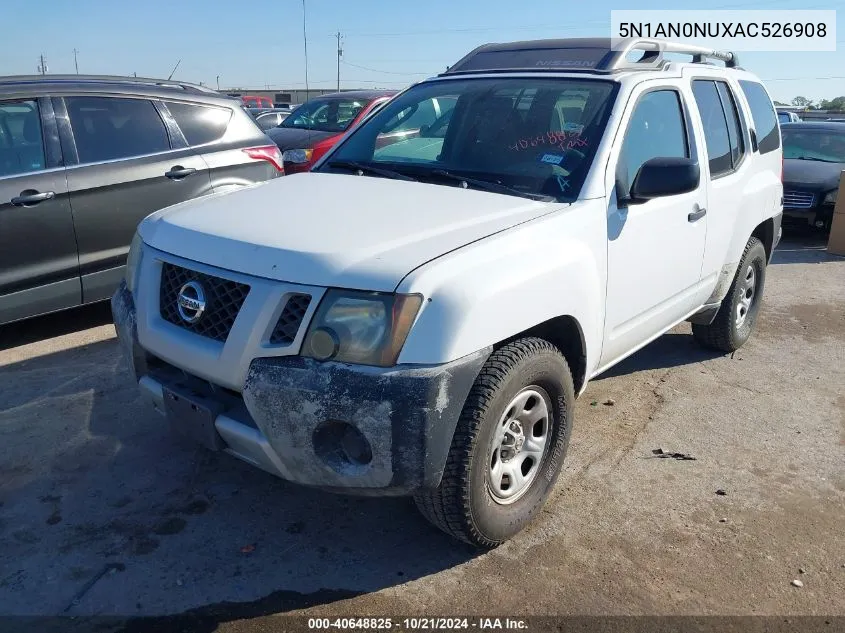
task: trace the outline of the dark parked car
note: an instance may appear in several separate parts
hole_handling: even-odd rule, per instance
[[[318,159],[324,155],[341,137],[345,132],[360,121],[376,107],[385,102],[394,95],[395,91],[374,91],[350,91],[324,95],[307,102],[297,108],[277,127],[271,129],[266,132],[283,153],[286,174],[308,171]]]
[[[833,122],[809,122],[782,124],[784,168],[784,223],[788,220],[829,230],[838,191],[841,173],[845,167],[845,124]]]
[[[139,221],[155,210],[204,195],[267,180],[281,174],[281,154],[236,101],[200,86],[136,78],[49,75],[45,77],[0,77],[0,324],[109,298],[120,282],[129,247]]]

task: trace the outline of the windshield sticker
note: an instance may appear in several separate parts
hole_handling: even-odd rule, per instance
[[[584,126],[580,124],[572,122],[563,124],[563,132],[571,132],[576,134],[580,134],[583,130]]]
[[[556,180],[560,188],[562,193],[566,192],[570,189],[570,185],[569,180],[564,178],[560,176],[556,176]]]
[[[512,151],[521,151],[540,146],[549,145],[556,147],[562,150],[571,149],[588,146],[588,140],[581,137],[580,132],[550,131],[545,134],[538,135],[534,137],[527,137],[516,140],[508,145],[508,149]]]
[[[560,165],[564,158],[564,155],[550,154],[544,154],[541,159],[541,162],[555,165]]]

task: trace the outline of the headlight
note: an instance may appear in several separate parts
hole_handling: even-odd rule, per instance
[[[421,295],[406,295],[338,290],[329,290],[324,297],[310,325],[303,344],[302,355],[316,359],[386,367],[394,365],[422,303]]]
[[[838,195],[838,189],[835,189],[827,194],[823,200],[823,204],[830,204],[832,205],[836,203],[837,193]]]
[[[125,274],[126,285],[129,291],[134,294],[136,279],[142,251],[143,243],[137,230],[131,243],[127,259]]]
[[[310,161],[313,154],[313,149],[293,149],[284,151],[283,156],[283,162],[300,163],[306,163]]]

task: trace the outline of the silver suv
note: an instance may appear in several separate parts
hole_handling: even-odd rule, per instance
[[[53,75],[44,77],[0,77],[0,324],[109,298],[122,278],[130,242],[140,220],[158,209],[201,196],[265,181],[282,173],[280,152],[236,101],[201,86],[136,78]]]

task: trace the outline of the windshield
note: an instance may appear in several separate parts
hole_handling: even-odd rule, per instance
[[[601,80],[533,78],[443,79],[420,84],[395,98],[363,124],[333,153],[317,171],[349,172],[348,163],[385,169],[420,180],[455,186],[455,176],[464,176],[467,180],[457,185],[473,187],[472,179],[493,183],[518,195],[546,196],[563,202],[577,198],[606,124],[618,84]],[[371,169],[366,175],[379,175]]]
[[[352,99],[335,98],[331,99],[315,99],[297,107],[279,127],[314,130],[328,132],[343,132],[348,128],[356,117],[367,105],[368,101],[364,99]]]
[[[783,142],[783,155],[785,159],[816,160],[835,163],[845,163],[845,124],[842,131],[830,130],[810,130],[788,129],[782,130]]]

